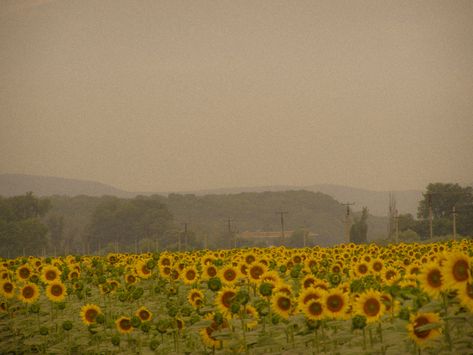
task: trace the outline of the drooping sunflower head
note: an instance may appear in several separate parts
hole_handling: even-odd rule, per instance
[[[39,297],[39,289],[37,285],[32,283],[29,283],[25,285],[20,289],[19,298],[22,302],[30,304],[30,303],[34,303]]]
[[[426,346],[430,340],[435,338],[439,336],[441,331],[440,332],[441,321],[439,316],[435,313],[418,313],[414,315],[411,315],[409,325],[408,323],[407,328],[410,338],[412,339],[420,346]],[[422,329],[423,326],[433,325],[434,324],[438,324],[437,328],[429,326],[429,329]]]
[[[462,286],[458,288],[458,297],[462,305],[469,309],[471,313],[472,311],[473,313],[473,282],[467,282],[462,284]]]
[[[87,325],[91,324],[95,322],[98,315],[102,313],[100,307],[94,304],[86,304],[81,308],[80,315],[83,322]]]
[[[153,315],[151,311],[145,307],[143,306],[142,305],[135,313],[135,314],[142,322],[149,321],[151,320]]]
[[[396,268],[391,267],[387,267],[389,268],[384,269],[381,274],[382,276],[383,282],[387,284],[387,285],[391,285],[395,283],[399,278],[399,273]]]
[[[59,302],[63,301],[67,293],[66,288],[64,284],[58,281],[54,281],[54,282],[49,283],[47,287],[46,288],[46,295],[48,299],[54,302]]]
[[[152,275],[152,270],[149,269],[148,264],[148,260],[141,260],[137,262],[135,266],[136,274],[140,277],[144,279],[147,279],[151,277]]]

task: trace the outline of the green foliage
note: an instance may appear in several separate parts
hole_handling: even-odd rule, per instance
[[[30,192],[25,195],[6,198],[0,198],[0,255],[13,257],[26,253],[36,253],[48,244],[48,228],[40,221],[40,217],[44,216],[50,208],[50,204],[49,200],[42,200],[35,197]]]
[[[360,218],[356,220],[355,221],[350,230],[350,241],[357,244],[366,243],[367,241],[368,226],[367,223],[368,215],[368,211],[367,207],[363,207],[362,214]]]

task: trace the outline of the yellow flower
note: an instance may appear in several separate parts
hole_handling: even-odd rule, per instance
[[[136,274],[140,277],[144,279],[147,279],[151,277],[152,275],[152,271],[148,268],[147,264],[147,260],[141,260],[137,262],[135,267],[136,271]]]
[[[6,298],[12,298],[14,295],[15,285],[11,282],[7,280],[2,280],[4,281],[0,281],[0,294],[4,296]]]
[[[365,316],[368,323],[371,323],[379,320],[384,313],[386,308],[381,298],[381,293],[377,291],[368,291],[360,295],[356,302],[356,313],[360,315]]]
[[[306,317],[310,320],[320,320],[324,318],[325,316],[324,305],[321,299],[311,299],[311,300],[301,306],[302,307],[302,311]]]
[[[98,315],[102,313],[100,307],[94,304],[86,304],[81,308],[80,315],[84,324],[88,325],[94,323]]]
[[[56,281],[48,284],[46,288],[46,295],[48,299],[55,302],[59,302],[63,301],[67,293],[66,290],[65,285],[58,281]]]
[[[411,338],[420,346],[425,346],[430,339],[434,339],[440,335],[440,318],[437,314],[433,313],[418,313],[414,315],[411,315],[409,324],[407,326],[408,333]],[[434,323],[438,323],[439,327],[424,330],[420,327],[429,325]]]
[[[46,283],[50,283],[56,281],[60,279],[61,273],[59,269],[55,266],[51,265],[45,265],[42,270],[41,273],[41,280]]]
[[[264,264],[260,262],[252,262],[248,268],[248,276],[250,280],[250,281],[258,283],[261,281],[261,277],[267,270],[267,266]]]
[[[468,282],[460,284],[462,285],[462,286],[458,288],[458,297],[462,305],[466,307],[471,311],[469,312],[473,312],[473,282]]]
[[[144,307],[139,308],[135,313],[136,316],[140,318],[141,321],[149,321],[152,319],[152,315],[153,315],[147,308],[143,306]]]
[[[37,285],[32,283],[28,283],[20,289],[19,298],[22,302],[27,303],[33,303],[38,299],[39,295],[39,289]]]
[[[192,284],[198,281],[199,277],[198,272],[196,268],[192,266],[187,266],[189,267],[184,268],[182,272],[181,277],[185,284]]]
[[[445,290],[445,286],[443,274],[441,268],[436,262],[432,262],[425,265],[424,266],[421,273],[417,276],[420,283],[421,288],[430,296],[434,298],[438,297],[441,291]]]
[[[31,269],[28,265],[24,264],[19,267],[16,272],[17,274],[18,279],[23,280],[21,281],[26,281],[30,278],[32,274],[32,270]]]
[[[444,277],[445,285],[448,288],[454,289],[461,288],[464,283],[468,282],[471,278],[470,272],[470,268],[471,264],[470,259],[466,254],[459,252],[452,252],[447,258],[443,265],[442,269]]]
[[[219,275],[222,281],[227,284],[231,285],[235,284],[238,280],[239,278],[239,274],[238,269],[230,265],[225,267],[224,267],[220,270]]]
[[[133,327],[131,321],[131,319],[127,317],[121,317],[115,321],[116,326],[118,331],[123,334],[131,333],[133,331]]]
[[[346,313],[349,303],[348,296],[339,289],[331,289],[324,295],[323,300],[323,304],[326,311],[327,316],[338,319],[338,317],[342,319],[346,317]]]
[[[188,294],[187,298],[189,303],[194,307],[196,308],[201,306],[203,302],[204,297],[203,292],[197,289],[191,289]]]
[[[215,302],[220,312],[226,316],[230,316],[229,310],[232,301],[236,294],[236,290],[233,288],[227,287],[223,287],[217,294],[215,300]]]
[[[271,298],[271,307],[274,311],[277,314],[283,318],[287,319],[292,313],[293,309],[293,303],[291,299],[291,297],[284,293],[275,293]]]

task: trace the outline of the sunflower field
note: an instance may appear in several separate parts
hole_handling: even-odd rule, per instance
[[[0,260],[0,353],[58,353],[85,354],[89,353],[224,354],[238,353],[261,354],[471,354],[473,347],[473,240],[426,244],[399,244],[386,246],[345,244],[330,248],[289,249],[284,247],[134,254],[109,254],[105,256],[26,257]]]

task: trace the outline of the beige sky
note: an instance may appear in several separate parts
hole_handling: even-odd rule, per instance
[[[473,182],[473,1],[234,1],[46,1],[0,0],[0,173],[22,173],[96,180],[132,191],[164,191],[279,184],[302,185],[320,183],[342,184],[379,190],[421,188],[433,181]]]

